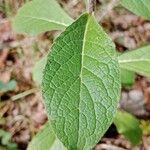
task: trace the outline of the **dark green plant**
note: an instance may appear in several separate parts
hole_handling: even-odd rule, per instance
[[[121,112],[119,112],[115,118],[120,92],[121,83],[120,76],[120,68],[122,73],[125,70],[131,72],[129,73],[135,72],[146,76],[150,76],[150,45],[145,46],[132,51],[124,53],[118,56],[116,54],[114,43],[104,31],[102,27],[98,24],[94,16],[94,10],[95,0],[89,0],[87,3],[88,11],[82,15],[75,21],[66,14],[55,0],[33,0],[22,7],[19,11],[13,22],[13,27],[16,32],[21,32],[33,34],[37,34],[43,32],[53,30],[64,30],[58,38],[54,42],[48,55],[47,55],[37,63],[33,71],[33,78],[38,81],[42,88],[45,105],[49,120],[49,122],[39,134],[33,140],[29,146],[28,150],[38,149],[38,147],[42,147],[46,150],[51,149],[86,150],[90,150],[100,139],[114,120],[119,132],[123,134],[135,145],[141,140],[141,130],[137,124],[137,120],[129,115],[123,114],[132,123],[137,125],[134,129],[129,126],[126,126],[120,117]],[[150,4],[150,0],[125,0],[121,0],[120,4],[137,14],[149,19]],[[138,139],[133,139],[129,138],[130,134],[134,132],[136,129],[135,135]],[[135,78],[132,75],[130,82]],[[45,68],[43,74],[42,72],[43,68]]]

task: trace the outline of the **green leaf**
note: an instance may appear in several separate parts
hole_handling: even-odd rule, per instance
[[[4,83],[0,81],[0,90],[6,92],[6,91],[13,90],[16,86],[16,81],[14,80],[12,80],[6,83]]]
[[[132,144],[134,146],[136,146],[141,141],[142,135],[142,131],[140,127],[140,123],[139,122],[135,117],[128,113],[123,111],[118,111],[114,119],[114,122],[116,126],[119,133],[124,135]]]
[[[45,55],[45,56],[40,59],[40,60],[36,62],[33,68],[32,73],[33,80],[35,81],[40,85],[42,83],[43,71],[46,64],[47,59],[47,55]]]
[[[121,69],[121,80],[122,86],[129,87],[133,85],[135,80],[135,73],[131,71],[129,71],[125,69]]]
[[[11,137],[12,137],[11,133],[8,132],[3,130],[4,129],[0,129],[0,146],[1,144],[6,147],[8,147],[5,149],[10,150],[17,150],[18,148],[17,149],[17,144],[9,142],[11,141]],[[0,148],[1,150],[1,146]]]
[[[41,131],[38,133],[37,134],[29,144],[27,150],[58,150],[56,149],[61,150],[66,150],[66,149],[60,141],[59,141],[54,132],[51,125],[49,124],[51,123],[46,123]]]
[[[150,0],[121,0],[121,4],[126,8],[133,12],[134,13],[140,16],[146,17],[145,18],[150,20]]]
[[[124,69],[120,69],[121,75],[121,83],[123,87],[127,87],[127,88],[133,85],[135,80],[135,72]],[[117,51],[118,53],[118,57],[123,54]]]
[[[1,142],[3,145],[7,145],[11,139],[11,134],[9,132],[3,131],[5,130],[0,129],[0,136]]]
[[[45,67],[47,60],[47,55],[43,56],[40,60],[36,62],[35,66],[33,68],[32,74],[33,80],[39,84],[40,86],[42,82],[42,80],[44,67]],[[121,81],[122,85],[126,87],[127,86],[132,86],[134,84],[135,78],[135,73],[131,71],[129,71],[125,69],[121,69]]]
[[[44,0],[44,3],[43,0],[34,0],[32,1],[27,3],[21,8],[19,10],[14,20],[13,21],[13,28],[15,32],[21,32],[25,33],[36,34],[47,31],[54,30],[60,30],[64,29],[73,22],[73,18],[72,20],[63,10],[56,1],[57,0]]]
[[[134,50],[127,52],[126,52],[118,57],[120,66],[123,69],[130,70],[145,76],[150,76],[150,45],[148,45],[143,47],[142,47],[135,50]]]
[[[115,47],[113,43],[96,21],[94,17],[88,14],[84,14],[65,30],[56,40],[53,45],[49,54],[46,66],[44,72],[42,88],[43,86],[43,97],[44,95],[46,109],[49,117],[52,122],[52,125],[58,137],[64,144],[69,150],[89,150],[96,144],[106,131],[112,122],[114,113],[116,112],[120,90],[120,80],[119,67],[118,62],[116,56]]]
[[[47,60],[47,55],[43,56],[39,61],[37,61],[33,68],[32,74],[33,80],[39,84],[40,86],[42,82],[42,80],[44,67],[45,67]],[[131,71],[129,71],[125,69],[121,69],[121,82],[123,86],[129,86],[133,85],[133,84],[135,80],[135,73]]]
[[[67,150],[58,138],[56,138],[55,141],[52,146],[50,150]]]

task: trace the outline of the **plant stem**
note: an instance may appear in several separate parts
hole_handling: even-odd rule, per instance
[[[96,5],[96,0],[88,0],[88,3],[87,8],[88,12],[92,14],[93,13],[94,13]]]
[[[16,95],[12,97],[11,98],[12,101],[15,101],[22,98],[34,93],[38,92],[40,90],[38,88],[34,88],[29,90],[28,90],[22,93]]]

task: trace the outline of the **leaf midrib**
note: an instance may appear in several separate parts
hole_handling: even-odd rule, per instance
[[[79,124],[78,129],[79,127],[78,132],[78,136],[77,147],[79,142],[79,138],[80,130],[79,132],[80,128],[80,107],[81,93],[81,87],[83,83],[82,81],[83,71],[82,73],[84,66],[83,68],[84,60],[84,53],[86,42],[86,37],[88,29],[89,21],[89,17],[88,15],[87,22],[85,28],[85,30],[83,38],[83,43],[81,57],[81,67],[80,80],[81,78],[80,85],[80,93],[79,108],[79,115],[78,126]]]
[[[69,24],[68,25],[63,23],[52,20],[47,19],[39,17],[27,16],[21,16],[25,18],[33,19],[41,21],[41,20],[49,23],[52,23],[64,26],[65,27],[67,27]]]
[[[150,59],[131,59],[129,60],[119,60],[119,64],[129,63],[140,62],[150,62]]]

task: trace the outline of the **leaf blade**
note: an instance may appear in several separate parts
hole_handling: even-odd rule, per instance
[[[136,146],[141,141],[142,135],[142,130],[141,130],[139,122],[135,117],[128,113],[124,111],[118,111],[115,117],[114,118],[114,122],[116,126],[119,133],[124,135],[132,144],[134,146]]]
[[[114,45],[110,39],[92,16],[88,14],[84,14],[76,21],[63,32],[56,40],[53,45],[49,54],[46,66],[44,72],[43,85],[42,83],[43,90],[43,94],[48,115],[52,122],[52,125],[58,137],[64,144],[69,150],[79,150],[90,149],[97,143],[99,139],[104,133],[112,122],[112,118],[116,110],[120,88],[120,84],[119,67],[116,56],[115,51]]]
[[[39,60],[36,62],[32,70],[32,76],[33,80],[39,84],[40,86],[42,82],[42,80],[44,67],[45,67],[47,59],[47,55],[44,56]]]
[[[129,71],[125,69],[121,69],[121,82],[123,87],[130,87],[134,84],[135,78],[135,73],[131,71]]]
[[[45,124],[41,131],[40,130],[37,134],[32,140],[29,144],[27,150],[39,150],[43,149],[44,150],[48,150],[57,149],[66,150],[64,146],[62,144],[58,139],[55,134],[50,123],[49,122]]]
[[[150,1],[148,0],[121,0],[121,4],[126,8],[133,12],[134,13],[140,16],[144,16],[146,19],[150,20]]]
[[[146,76],[150,76],[150,45],[146,45],[148,46],[144,46],[135,50],[127,52],[123,54],[118,57],[120,66],[121,68],[136,72],[142,75]]]
[[[10,90],[12,90],[16,87],[16,83],[17,84],[15,80],[10,80],[9,82],[5,83],[4,83],[0,81],[0,90],[4,92],[6,92]]]
[[[43,4],[43,0],[34,0],[30,2],[29,2],[26,4],[21,8],[19,10],[16,16],[13,21],[13,28],[15,32],[20,32],[32,34],[36,34],[52,30],[60,30],[64,29],[69,25],[72,23],[73,19],[70,18],[59,5],[55,0],[45,0]],[[58,11],[55,13],[53,12]]]

